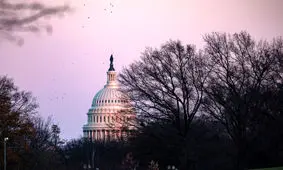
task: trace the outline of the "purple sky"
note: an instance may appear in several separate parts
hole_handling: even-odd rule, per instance
[[[270,39],[274,37],[283,35],[283,0],[277,0],[161,0],[68,0],[75,9],[75,12],[63,18],[57,18],[50,20],[54,31],[52,36],[32,34],[24,34],[25,44],[21,47],[8,43],[0,44],[0,74],[14,78],[16,84],[23,90],[30,90],[40,103],[39,113],[44,117],[52,115],[55,122],[61,127],[62,137],[67,139],[76,138],[82,135],[82,127],[87,121],[86,114],[90,106],[94,95],[106,82],[106,72],[109,66],[109,58],[112,52],[114,56],[114,67],[118,71],[140,57],[146,46],[158,47],[169,39],[174,40],[178,39],[185,43],[193,43],[199,48],[203,45],[202,36],[213,31],[227,32],[232,33],[246,30],[257,39]],[[56,0],[44,0],[52,2]]]

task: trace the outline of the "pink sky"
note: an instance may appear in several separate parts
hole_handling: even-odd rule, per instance
[[[163,43],[170,39],[174,40],[178,39],[185,43],[191,43],[199,47],[203,46],[202,36],[213,31],[217,31],[233,33],[245,30],[257,39],[270,39],[274,37],[283,35],[283,0],[277,0],[160,0],[69,0],[70,4],[75,8],[75,12],[61,19],[57,18],[50,20],[54,31],[52,36],[28,34],[24,36],[25,44],[21,47],[8,43],[0,44],[0,75],[7,75],[13,78],[20,89],[32,91],[40,105],[39,112],[44,118],[51,114],[54,120],[61,127],[62,137],[67,139],[76,138],[82,135],[82,127],[87,121],[86,114],[90,106],[94,95],[106,82],[106,72],[108,68],[110,55],[114,52],[114,67],[118,71],[140,57],[146,46],[158,47]],[[56,0],[45,0],[52,2]],[[110,3],[114,4],[112,8]]]

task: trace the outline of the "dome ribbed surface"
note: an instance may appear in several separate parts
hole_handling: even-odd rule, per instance
[[[123,96],[121,92],[117,89],[119,88],[112,88],[108,86],[106,86],[98,92],[96,94],[93,99],[92,103],[92,107],[101,106],[105,105],[109,106],[113,105],[114,106],[121,102]]]

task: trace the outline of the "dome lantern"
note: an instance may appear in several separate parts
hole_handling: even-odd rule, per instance
[[[114,61],[113,56],[112,54],[110,57],[110,68],[108,69],[107,76],[107,85],[105,86],[114,86],[112,87],[116,88],[118,87],[117,85],[116,78],[116,74],[113,64],[113,59]]]

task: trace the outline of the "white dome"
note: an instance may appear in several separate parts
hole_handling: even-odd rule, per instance
[[[121,91],[119,90],[119,86],[116,80],[116,72],[114,71],[108,71],[107,74],[107,83],[104,87],[104,88],[97,92],[93,99],[91,108],[94,109],[98,107],[102,107],[107,106],[107,107],[118,106],[123,106],[124,102],[125,104],[125,96],[127,95],[123,95]]]
[[[134,120],[131,118],[136,116],[130,113],[124,112],[128,110],[129,106],[127,95],[123,94],[119,89],[118,81],[117,83],[116,78],[116,74],[115,70],[113,66],[113,58],[111,54],[110,61],[110,67],[107,73],[107,82],[103,89],[97,92],[92,101],[91,107],[88,111],[87,116],[87,124],[84,125],[83,128],[84,137],[90,138],[92,140],[103,140],[111,138],[112,139],[116,139],[124,133],[122,129],[125,125],[125,121]],[[132,126],[128,126],[129,130],[132,129]]]
[[[93,99],[92,104],[92,106],[93,108],[101,106],[116,106],[122,104],[120,103],[125,103],[124,96],[119,90],[117,87],[113,87],[109,86],[106,85],[105,87],[98,92],[96,94]]]

